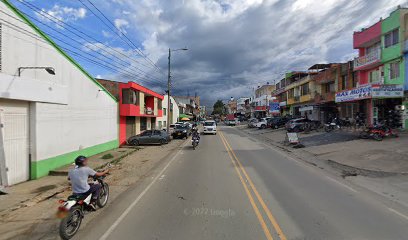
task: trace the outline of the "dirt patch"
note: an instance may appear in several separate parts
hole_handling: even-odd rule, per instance
[[[58,187],[57,185],[48,185],[44,186],[37,188],[30,192],[33,193],[40,193],[54,189]]]

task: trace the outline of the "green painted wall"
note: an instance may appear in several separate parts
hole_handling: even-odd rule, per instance
[[[403,33],[402,34],[402,30],[400,27],[401,23],[400,22],[400,10],[395,10],[397,11],[392,12],[388,18],[384,19],[381,25],[382,33],[381,41],[382,43],[382,62],[385,63],[401,56],[401,36],[399,43],[393,46],[386,48],[384,48],[384,38],[385,34],[397,28],[399,28],[399,33],[400,37]]]
[[[405,73],[404,60],[402,59],[398,60],[396,60],[388,62],[389,63],[384,64],[384,84],[399,84],[403,85],[405,80]],[[399,78],[391,79],[389,78],[390,68],[390,63],[397,62],[399,61],[400,74]]]
[[[49,171],[63,166],[74,162],[74,160],[78,155],[90,156],[109,150],[116,148],[120,145],[118,140],[114,140],[109,142],[97,145],[80,150],[68,153],[50,158],[39,161],[32,161],[30,170],[31,174],[31,179],[36,179],[48,175]]]

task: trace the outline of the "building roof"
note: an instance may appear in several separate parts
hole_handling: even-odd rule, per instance
[[[9,1],[7,0],[3,0],[2,2],[29,26],[41,37],[53,47],[70,62],[75,66],[86,76],[92,81],[100,88],[104,90],[103,92],[108,95],[116,102],[118,101],[115,96],[113,96],[110,92],[106,90],[102,84],[101,84],[93,77],[78,63],[64,51],[59,47],[59,45],[54,42],[54,41],[32,22]]]

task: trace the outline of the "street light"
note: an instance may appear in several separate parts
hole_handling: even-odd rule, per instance
[[[169,133],[170,123],[170,101],[170,94],[171,76],[170,66],[171,60],[171,52],[180,51],[185,51],[189,50],[187,48],[173,49],[173,50],[169,48],[168,55],[168,82],[167,86],[168,88],[167,92],[168,96],[167,113],[166,111],[167,117],[167,124],[166,129],[167,133]]]
[[[55,69],[52,67],[19,67],[18,70],[18,76],[21,76],[21,72],[25,69],[45,69],[47,72],[48,73],[52,75],[55,75]]]

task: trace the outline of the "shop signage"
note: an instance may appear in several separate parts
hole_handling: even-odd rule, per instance
[[[279,106],[281,106],[282,107],[287,105],[287,102],[285,101],[281,102],[280,101]]]
[[[336,93],[335,100],[335,102],[345,102],[358,100],[362,99],[371,98],[371,92],[372,86],[370,85],[365,85],[357,88]]]
[[[302,112],[303,111],[313,111],[314,107],[313,109],[313,106],[304,106],[306,107],[302,107],[298,110]]]
[[[280,113],[280,107],[279,102],[271,102],[269,108],[271,113]]]
[[[404,89],[403,85],[373,85],[372,88],[372,97],[375,98],[394,98],[403,97],[404,93]]]

